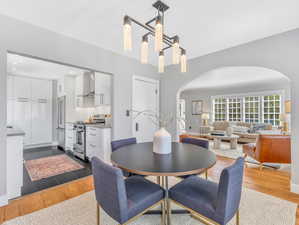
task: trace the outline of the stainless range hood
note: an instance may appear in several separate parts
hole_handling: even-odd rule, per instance
[[[76,89],[79,90],[76,94],[76,98],[77,104],[76,102],[77,107],[86,108],[96,107],[95,106],[95,72],[93,71],[85,71],[83,74],[78,76],[76,80]]]

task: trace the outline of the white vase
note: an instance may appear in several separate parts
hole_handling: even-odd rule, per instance
[[[155,132],[154,136],[153,145],[153,152],[159,154],[170,154],[171,152],[171,147],[172,143],[171,136],[167,131],[166,129],[162,127],[161,129],[156,132]]]

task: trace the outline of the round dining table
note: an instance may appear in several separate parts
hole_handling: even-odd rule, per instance
[[[113,165],[118,167],[125,171],[135,174],[149,176],[156,176],[159,183],[165,190],[165,210],[166,214],[165,223],[168,225],[172,224],[170,216],[171,212],[170,206],[168,177],[175,176],[180,176],[200,174],[213,166],[216,162],[216,154],[205,148],[191,144],[172,142],[172,150],[170,154],[158,154],[153,152],[153,142],[147,142],[145,143],[140,143],[124,146],[115,151],[111,155],[111,161]]]

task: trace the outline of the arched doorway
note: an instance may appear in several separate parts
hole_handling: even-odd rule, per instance
[[[283,129],[285,125],[290,130],[291,118],[289,104],[291,100],[290,79],[283,74],[277,71],[261,67],[243,67],[223,67],[215,69],[199,75],[194,79],[181,87],[177,93],[177,104],[178,116],[181,115],[182,101],[186,106],[185,111],[185,123],[184,130],[181,129],[181,122],[176,123],[177,135],[184,133],[205,137],[205,135],[215,128],[214,123],[220,123],[227,124],[234,129],[238,129],[235,134],[239,135],[237,147],[233,148],[227,143],[223,143],[224,149],[219,149],[210,148],[219,155],[231,158],[236,158],[243,155],[242,146],[249,143],[255,143],[259,134],[287,134]],[[249,159],[250,162],[257,163],[255,160]],[[212,141],[210,146],[215,146]],[[285,167],[290,171],[290,166]],[[260,127],[258,131],[255,127]]]
[[[268,96],[275,93],[282,97],[279,98],[280,103],[279,111],[272,109],[262,111],[264,107],[261,102],[259,105],[260,108],[258,118],[256,118],[255,122],[268,122],[277,127],[279,126],[279,118],[280,114],[285,114],[285,103],[289,102],[291,98],[290,81],[288,77],[277,71],[261,67],[223,67],[211,70],[199,75],[191,81],[182,85],[179,89],[176,96],[177,100],[177,115],[180,116],[181,112],[181,102],[183,101],[186,106],[186,117],[185,130],[195,132],[199,131],[198,127],[201,123],[200,115],[203,113],[208,113],[210,117],[210,121],[225,119],[230,119],[233,121],[253,121],[252,117],[257,115],[246,114],[241,109],[239,115],[226,113],[228,115],[221,115],[226,118],[215,118],[215,116],[222,116],[213,114],[212,98],[224,96],[241,96],[243,97],[252,95],[257,96]],[[192,101],[194,106],[196,104],[201,104],[201,112],[192,112]],[[178,122],[176,126],[176,134],[180,135],[180,122]],[[287,109],[288,124],[290,124],[290,116]],[[264,106],[268,105],[266,102]]]

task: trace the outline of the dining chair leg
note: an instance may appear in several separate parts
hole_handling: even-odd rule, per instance
[[[237,210],[236,217],[236,225],[240,225],[240,219],[239,210]]]
[[[162,200],[162,210],[161,208],[162,212],[162,218],[161,216],[162,220],[162,225],[166,225],[166,207],[165,200]],[[165,177],[163,176],[160,177],[161,186],[164,190],[165,188]]]
[[[160,178],[162,177],[157,176],[157,184],[161,185],[161,179]]]
[[[165,211],[164,204],[164,200],[162,200],[161,205],[161,209],[162,213],[161,218],[161,225],[165,225]]]
[[[97,202],[96,208],[97,214],[96,212],[97,221],[97,225],[100,225],[100,208],[98,203]]]
[[[206,169],[205,174],[205,179],[208,180],[208,171]]]

